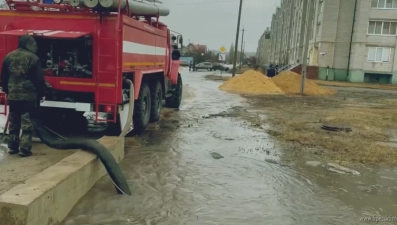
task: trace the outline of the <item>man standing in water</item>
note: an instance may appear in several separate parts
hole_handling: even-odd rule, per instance
[[[193,58],[192,69],[194,72],[195,70],[196,63],[194,59]]]
[[[1,78],[1,86],[4,92],[6,93],[10,109],[9,116],[9,133],[8,142],[9,154],[18,154],[23,157],[31,156],[33,125],[31,121],[30,115],[33,110],[35,110],[37,99],[44,98],[45,85],[44,74],[40,64],[39,58],[36,56],[37,48],[37,44],[33,37],[28,35],[24,35],[19,38],[18,49],[11,52],[5,57],[2,63]],[[21,137],[19,137],[21,128],[22,132]]]

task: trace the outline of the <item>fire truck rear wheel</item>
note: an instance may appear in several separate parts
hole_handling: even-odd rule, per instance
[[[133,123],[134,121],[134,130],[136,133],[140,133],[144,131],[146,128],[149,122],[151,109],[151,99],[150,90],[147,84],[146,83],[142,83],[142,85],[140,89],[138,100],[135,101],[134,108]]]
[[[182,98],[182,89],[183,87],[182,78],[180,74],[178,74],[178,79],[177,84],[174,91],[173,92],[171,97],[166,98],[166,106],[170,108],[179,108]]]
[[[162,107],[163,92],[161,83],[158,81],[157,81],[151,86],[150,90],[151,94],[151,109],[150,122],[155,122],[159,120]]]

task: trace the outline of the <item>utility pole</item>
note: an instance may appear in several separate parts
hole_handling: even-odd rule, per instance
[[[244,34],[246,30],[245,30],[243,26],[242,33],[241,47],[240,56],[240,63],[239,65],[241,70],[242,65],[243,55],[243,48],[244,38]]]
[[[233,70],[232,77],[234,77],[236,72],[236,63],[237,59],[238,45],[239,34],[240,26],[241,16],[242,6],[243,0],[240,0],[239,11],[238,16],[237,29],[236,33],[235,48],[233,63]]]
[[[307,13],[304,24],[306,28],[305,41],[302,66],[301,77],[301,81],[300,94],[304,96],[305,80],[307,72],[307,61],[309,46],[309,42],[311,35],[312,27],[309,27],[313,24],[311,22],[313,18],[313,11],[314,1],[312,0],[305,0],[309,2],[308,6],[311,8],[308,10],[306,10]]]
[[[245,40],[243,44],[242,53],[241,52],[242,56],[242,58],[241,63],[242,65],[245,58]]]

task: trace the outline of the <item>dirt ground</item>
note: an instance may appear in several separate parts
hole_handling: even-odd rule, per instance
[[[230,79],[231,75],[232,74],[223,74],[222,76],[214,74],[211,74],[204,77],[209,80],[220,81],[226,81]]]
[[[307,153],[326,160],[337,160],[352,163],[360,163],[370,165],[397,165],[397,125],[397,86],[360,84],[356,85],[339,82],[328,83],[323,81],[317,83],[336,89],[337,93],[331,96],[309,96],[289,95],[245,96],[258,112],[263,112],[264,116],[246,118],[254,125],[269,124],[269,128],[266,128],[267,133],[278,139],[281,144],[296,151]],[[321,129],[322,124],[334,124],[352,127],[352,132],[334,132]],[[207,75],[206,79],[221,81],[229,79],[227,76]]]
[[[319,85],[331,86],[342,87],[352,87],[365,88],[374,89],[393,90],[397,90],[397,85],[387,84],[376,84],[358,83],[353,83],[337,81],[327,81],[319,80],[315,80],[313,81]]]

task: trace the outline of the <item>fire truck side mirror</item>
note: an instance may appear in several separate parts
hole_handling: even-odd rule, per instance
[[[182,35],[178,35],[177,40],[178,38],[178,49],[182,49],[183,47],[183,39]]]

